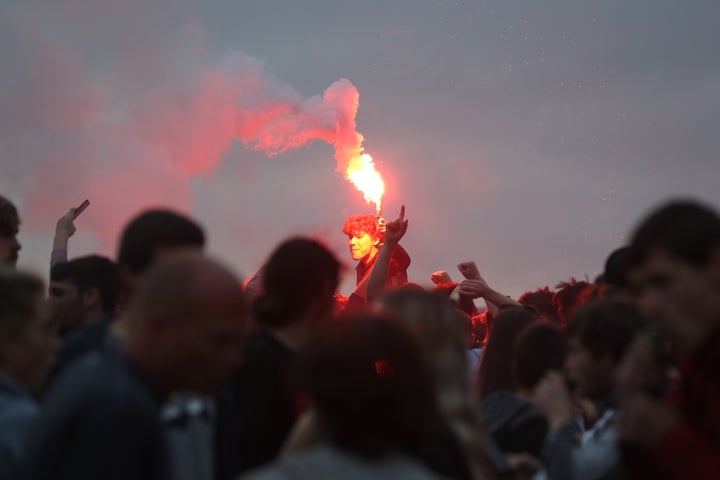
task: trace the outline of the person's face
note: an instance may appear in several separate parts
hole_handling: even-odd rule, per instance
[[[579,339],[573,337],[568,340],[568,348],[564,364],[566,375],[578,389],[580,394],[585,397],[591,399],[596,399],[608,394],[612,389],[613,367],[614,365],[609,356],[600,359],[596,359],[587,348],[583,345]]]
[[[84,310],[82,297],[77,287],[72,283],[68,281],[51,281],[49,288],[49,296],[47,302],[51,321],[57,328],[59,333],[63,335],[82,326],[84,319]]]
[[[181,319],[175,327],[175,338],[170,340],[182,347],[176,348],[176,356],[173,363],[177,377],[178,388],[184,388],[207,394],[217,393],[232,371],[240,362],[245,331],[245,312],[240,292],[219,291],[204,298],[202,305],[198,304],[188,313],[187,318]]]
[[[353,260],[359,261],[371,258],[372,254],[376,253],[379,242],[379,239],[373,238],[369,233],[364,233],[356,232],[357,233],[348,236],[348,243]]]
[[[698,347],[717,326],[720,320],[720,252],[716,252],[707,266],[699,267],[677,259],[660,250],[650,253],[644,264],[630,271],[630,281],[641,309],[650,321],[657,323],[664,332],[668,334],[675,347],[682,353],[686,353]]]
[[[6,352],[5,362],[12,364],[12,370],[17,378],[33,393],[37,394],[41,392],[54,365],[59,345],[58,337],[51,325],[50,318],[41,298],[38,298],[35,313],[21,333],[12,343]]]
[[[21,245],[17,239],[17,231],[12,236],[0,236],[0,263],[13,267],[15,266],[18,259],[18,253],[21,248]]]

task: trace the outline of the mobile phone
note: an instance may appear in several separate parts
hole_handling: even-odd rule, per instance
[[[89,200],[85,199],[78,207],[74,209],[73,216],[73,220],[77,218],[90,204]]]

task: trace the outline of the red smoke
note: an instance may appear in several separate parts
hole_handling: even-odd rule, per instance
[[[59,33],[41,25],[62,14],[48,6],[49,10],[28,12],[7,10],[1,23],[10,45],[23,45],[22,53],[6,63],[15,67],[7,73],[8,82],[0,85],[0,141],[3,145],[3,177],[0,181],[1,192],[21,200],[25,231],[47,231],[66,210],[88,197],[93,205],[83,215],[83,224],[96,231],[104,247],[112,251],[123,223],[140,210],[154,206],[166,206],[183,211],[191,210],[191,176],[212,174],[234,141],[272,156],[320,140],[334,145],[338,171],[344,172],[351,157],[361,152],[363,137],[356,130],[355,116],[358,108],[358,90],[346,79],[339,80],[326,89],[322,96],[304,97],[270,73],[261,61],[241,52],[228,52],[221,60],[207,58],[193,36],[189,44],[164,52],[150,41],[151,25],[142,25],[132,46],[147,41],[148,48],[139,52],[123,50],[122,44],[99,59],[78,53],[77,44],[92,50],[90,39],[82,35],[98,35],[100,28],[76,33],[71,28]],[[110,33],[109,40],[125,37]]]

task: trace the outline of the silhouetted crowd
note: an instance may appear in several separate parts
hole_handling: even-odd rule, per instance
[[[671,201],[639,220],[628,244],[609,254],[602,274],[593,281],[569,279],[536,288],[515,299],[492,287],[472,260],[458,263],[459,283],[443,270],[431,274],[432,290],[408,280],[409,253],[399,244],[409,228],[404,209],[390,222],[371,215],[352,215],[341,228],[356,266],[356,287],[347,297],[337,292],[343,264],[320,240],[298,237],[287,239],[274,248],[259,271],[246,281],[204,252],[206,233],[196,220],[169,210],[147,210],[126,222],[115,259],[94,254],[68,259],[68,244],[75,231],[75,208],[58,219],[50,259],[50,283],[15,268],[21,246],[17,238],[21,218],[12,202],[0,196],[0,479],[128,480],[415,479],[720,479],[720,217],[712,207],[693,201]]]

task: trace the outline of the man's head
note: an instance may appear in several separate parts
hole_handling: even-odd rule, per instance
[[[523,306],[530,306],[535,308],[538,313],[540,321],[545,321],[560,325],[561,322],[558,316],[558,311],[556,306],[553,302],[554,296],[554,292],[547,286],[543,287],[539,287],[537,290],[524,293],[518,300]]]
[[[617,300],[609,300],[590,304],[580,309],[573,317],[567,327],[568,351],[565,363],[565,370],[568,377],[577,387],[582,395],[591,399],[598,399],[612,393],[614,374],[625,352],[635,338],[645,327],[645,322],[637,306],[629,302]]]
[[[576,310],[582,306],[586,301],[590,300],[597,288],[595,285],[585,281],[579,281],[571,277],[568,281],[559,283],[555,286],[556,290],[553,296],[553,302],[556,307],[559,320],[564,325]]]
[[[186,250],[202,250],[205,244],[205,236],[201,227],[191,219],[173,211],[159,209],[145,211],[130,221],[124,229],[121,237],[118,254],[118,261],[126,288],[130,290],[137,279],[154,261],[170,253]]]
[[[123,344],[128,354],[140,367],[160,392],[167,393],[173,390],[183,389],[209,394],[217,391],[235,366],[239,363],[245,330],[247,310],[241,293],[243,285],[230,271],[220,264],[197,253],[186,252],[161,260],[149,270],[141,281],[127,311],[128,330]]]
[[[343,228],[343,232],[348,236],[348,242],[353,260],[366,262],[373,258],[378,252],[378,246],[380,242],[380,235],[378,229],[377,219],[373,216],[369,214],[353,215],[347,219]]]
[[[56,336],[50,327],[44,304],[44,287],[42,282],[34,276],[12,270],[0,269],[0,372],[12,378],[33,393],[40,393],[54,363],[58,345]]]
[[[333,253],[317,241],[305,238],[292,238],[282,243],[271,255],[264,268],[263,281],[263,293],[255,303],[255,315],[261,324],[271,327],[280,327],[306,319],[317,321],[323,321],[332,315],[335,303],[334,294],[338,284],[340,265]]]
[[[13,203],[4,197],[0,196],[0,264],[7,266],[14,267],[18,258],[18,253],[21,248],[21,246],[17,239],[20,221],[17,210]]]
[[[629,259],[629,280],[641,307],[649,321],[656,322],[667,334],[680,352],[688,352],[698,347],[720,324],[720,218],[713,209],[695,202],[685,201],[670,203],[656,210],[640,224],[632,238]]]
[[[103,315],[112,315],[117,304],[120,292],[121,283],[119,269],[117,265],[105,257],[93,255],[73,259],[68,262],[54,265],[51,271],[48,302],[53,320],[62,336],[89,323]]]

